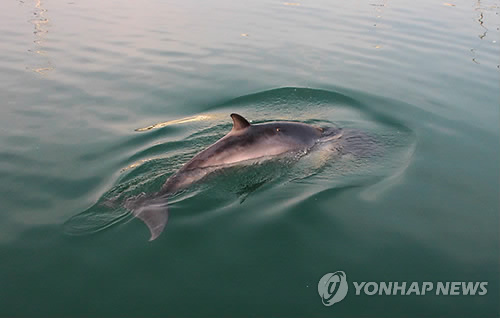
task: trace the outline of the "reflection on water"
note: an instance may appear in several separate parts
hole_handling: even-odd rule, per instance
[[[385,9],[388,5],[389,0],[384,0],[380,3],[374,3],[370,4],[370,5],[375,7],[376,15],[376,21],[373,25],[376,29],[375,28],[376,39],[376,43],[374,46],[375,49],[379,49],[383,47],[383,43],[382,42],[384,38],[383,36],[377,35],[377,27],[380,20],[381,22],[385,11]]]
[[[35,47],[29,51],[40,56],[46,56],[46,51],[43,50],[44,43],[46,40],[45,36],[48,32],[48,27],[50,24],[50,20],[46,15],[47,9],[44,8],[41,0],[35,0],[35,9],[33,15],[36,17],[28,21],[34,25],[34,31],[35,39],[33,42],[35,45]],[[53,70],[54,69],[53,65],[51,61],[47,59],[44,66],[36,66],[31,68],[31,70],[39,74],[44,75]]]
[[[171,125],[187,123],[192,122],[208,120],[218,118],[216,117],[221,117],[220,115],[212,114],[206,114],[204,115],[200,115],[187,117],[180,119],[172,120],[155,124],[146,127],[140,128],[135,129],[135,131],[140,132],[149,130],[153,129],[162,128]]]
[[[475,19],[481,28],[482,31],[478,34],[478,39],[482,40],[486,38],[489,31],[489,29],[486,25],[486,11],[492,11],[498,9],[498,5],[484,5],[481,0],[477,0],[474,6],[475,7],[475,11],[479,13],[479,14]],[[476,48],[470,48],[473,55],[472,61],[477,64],[481,64],[478,60],[477,52],[484,42],[480,42]],[[492,40],[491,43],[496,43],[496,40]],[[495,13],[498,19],[498,12]],[[498,27],[497,30],[498,32]]]

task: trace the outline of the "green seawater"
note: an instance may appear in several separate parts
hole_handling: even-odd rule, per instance
[[[117,1],[3,0],[0,9],[0,317],[499,317],[500,207],[500,32],[499,1],[315,1]],[[225,169],[169,199],[170,218],[163,235],[149,243],[149,231],[141,221],[133,218],[121,203],[130,196],[158,191],[165,180],[189,159],[230,131],[233,111],[256,123],[283,120],[338,127],[357,136],[337,154],[318,151],[284,159]],[[434,283],[434,289],[425,295],[356,295],[355,282]],[[345,271],[349,288],[346,298],[332,306],[324,306],[317,287],[324,274]],[[484,295],[436,295],[437,282],[487,282]]]

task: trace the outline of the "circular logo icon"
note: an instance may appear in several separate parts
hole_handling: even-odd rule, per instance
[[[323,276],[320,280],[318,284],[318,292],[322,300],[322,303],[326,306],[330,306],[334,304],[339,302],[344,299],[348,291],[348,286],[347,282],[346,275],[343,271],[337,271],[333,273],[328,273]]]

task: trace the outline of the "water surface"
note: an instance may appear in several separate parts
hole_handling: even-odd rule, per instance
[[[499,292],[499,87],[500,25],[498,1],[464,1],[453,3],[430,1],[310,1],[291,3],[276,1],[231,2],[169,1],[126,2],[110,1],[8,0],[0,4],[0,97],[3,102],[0,111],[0,316],[241,317],[256,316],[319,317],[337,315],[345,317],[497,317]],[[171,203],[171,217],[163,236],[149,244],[145,224],[130,218],[124,209],[100,209],[98,204],[113,196],[157,191],[167,177],[198,152],[225,134],[231,127],[229,113],[237,112],[256,122],[291,120],[362,131],[376,147],[369,155],[327,157],[318,152],[291,163],[277,162],[229,170],[175,197]],[[325,308],[317,292],[317,283],[325,273],[343,270],[351,281],[488,281],[486,296],[356,296],[350,292],[341,303]]]

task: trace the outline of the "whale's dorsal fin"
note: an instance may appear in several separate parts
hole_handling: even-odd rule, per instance
[[[244,129],[250,126],[250,124],[245,118],[238,114],[234,113],[233,113],[230,115],[233,120],[233,130],[236,131]]]

